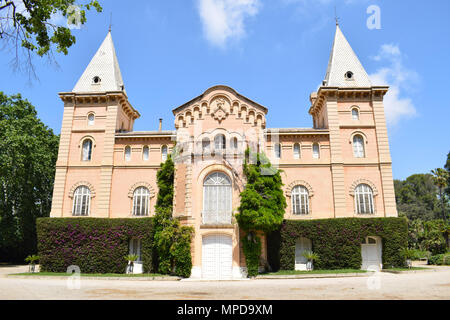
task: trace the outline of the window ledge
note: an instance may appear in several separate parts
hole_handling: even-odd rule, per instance
[[[234,227],[234,225],[232,224],[209,224],[211,225],[202,224],[200,227],[200,229],[233,229]]]

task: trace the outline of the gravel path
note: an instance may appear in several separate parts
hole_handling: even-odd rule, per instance
[[[293,299],[297,300],[312,299],[381,299],[386,300],[409,299],[450,299],[450,267],[433,267],[433,269],[400,274],[382,273],[369,277],[328,278],[316,279],[263,279],[243,281],[141,281],[119,280],[89,280],[81,278],[79,289],[74,289],[74,284],[62,279],[27,279],[6,277],[7,274],[23,272],[27,272],[27,267],[0,267],[0,300],[43,300],[116,299],[167,299],[174,300],[195,299],[222,300],[251,299],[264,300]]]

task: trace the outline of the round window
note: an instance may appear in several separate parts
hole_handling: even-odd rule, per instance
[[[353,73],[351,71],[347,71],[345,74],[345,78],[349,80],[353,79]]]

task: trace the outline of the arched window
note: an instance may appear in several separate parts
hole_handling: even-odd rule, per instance
[[[309,213],[309,193],[306,187],[302,186],[297,186],[292,189],[291,197],[292,199],[292,211],[294,215],[305,215]]]
[[[234,136],[231,140],[231,149],[233,149],[233,151],[237,151],[238,147],[238,139],[235,137]]]
[[[148,216],[149,212],[149,202],[150,194],[149,190],[145,187],[139,187],[134,191],[133,196],[133,215],[136,216]]]
[[[360,135],[355,135],[353,138],[353,149],[354,157],[359,158],[364,158],[365,156],[364,144],[364,140],[362,136]]]
[[[207,154],[211,153],[210,152],[210,139],[208,138],[203,138],[202,143],[202,153]]]
[[[82,145],[82,160],[85,161],[91,161],[92,157],[92,149],[93,143],[91,139],[85,139]]]
[[[365,184],[360,184],[356,187],[355,192],[355,202],[356,212],[359,214],[373,214],[374,212],[373,190],[372,189],[369,185]]]
[[[125,161],[130,161],[131,159],[131,148],[130,146],[126,146],[125,149]]]
[[[88,216],[90,212],[90,206],[91,194],[90,189],[86,186],[79,186],[74,192],[73,204],[73,208],[72,212],[73,216]]]
[[[221,134],[220,134],[216,136],[214,140],[215,144],[215,151],[225,151],[226,147],[226,140],[225,135]]]
[[[144,161],[148,161],[149,159],[149,148],[148,146],[144,146],[143,149],[143,159]]]
[[[320,157],[320,147],[318,143],[314,143],[313,146],[313,158],[315,159],[319,159]]]
[[[168,150],[167,146],[163,145],[165,146],[162,146],[161,150],[162,156],[162,160],[164,163],[167,159],[168,155]]]
[[[282,154],[281,148],[281,144],[277,143],[274,146],[274,153],[276,158],[279,159],[281,158],[281,152]]]
[[[88,125],[90,126],[94,125],[95,121],[95,115],[92,113],[91,112],[88,116]]]
[[[301,154],[300,153],[300,144],[296,143],[295,143],[293,147],[294,160],[295,159],[300,159]]]
[[[354,108],[351,110],[352,114],[352,119],[355,120],[359,120],[359,110],[356,108]]]
[[[222,172],[216,172],[209,175],[205,180],[203,190],[204,188],[203,213],[203,224],[231,224],[232,202],[232,186],[230,178]]]

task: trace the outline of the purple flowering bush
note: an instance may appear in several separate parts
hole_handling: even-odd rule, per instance
[[[68,266],[73,265],[79,266],[82,273],[125,273],[127,261],[123,257],[129,254],[129,242],[132,238],[141,239],[141,253],[143,262],[144,272],[152,272],[153,222],[153,218],[131,219],[72,218],[39,218],[37,222],[38,252],[40,257],[40,267],[42,272],[66,272]]]
[[[361,243],[366,236],[378,236],[382,238],[382,258],[384,267],[403,267],[405,261],[400,251],[407,246],[407,237],[408,233],[407,222],[404,218],[341,218],[339,219],[307,220],[285,220],[280,230],[268,235],[268,254],[269,262],[274,270],[295,270],[295,246],[297,238],[304,237],[310,239],[312,243],[313,251],[319,255],[320,260],[315,263],[315,269],[360,269],[362,264]]]

